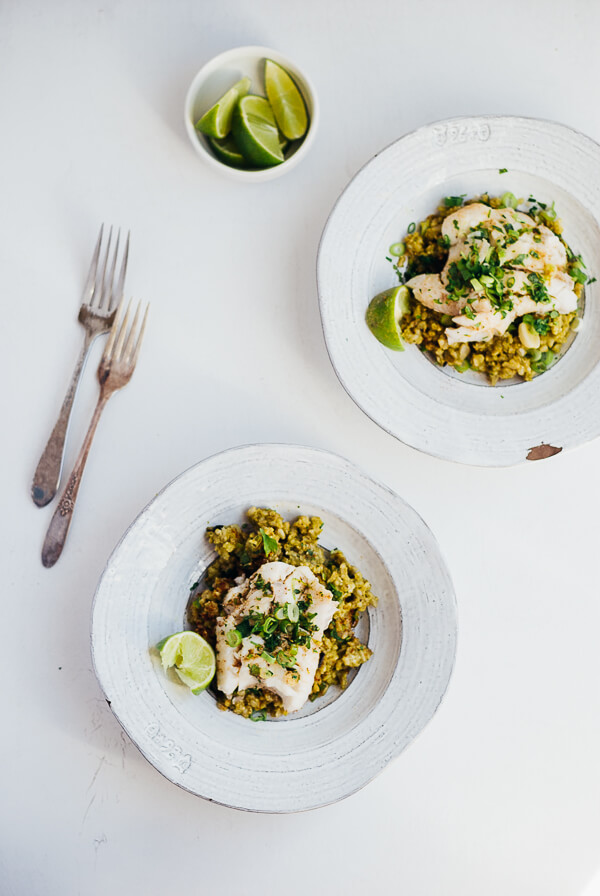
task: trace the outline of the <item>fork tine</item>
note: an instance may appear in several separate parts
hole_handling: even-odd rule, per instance
[[[139,334],[131,362],[132,368],[135,368],[137,361],[141,345],[145,330],[147,317],[148,316],[149,304],[146,307]]]
[[[104,224],[101,224],[100,230],[87,277],[83,292],[82,302],[86,304],[90,302],[93,296],[99,257],[103,233]]]
[[[124,304],[124,299],[122,299],[118,306],[113,324],[110,330],[109,336],[102,357],[102,361],[106,362],[111,358],[113,346],[120,327],[123,314]]]
[[[128,259],[130,236],[130,231],[128,231],[124,249],[120,272],[117,287],[116,294],[114,291],[110,301],[109,312],[122,300],[124,291],[124,285],[127,267]]]
[[[122,359],[122,352],[123,346],[127,332],[128,322],[132,304],[132,300],[130,300],[124,317],[122,321],[120,329],[114,350],[114,357],[118,359]]]
[[[137,327],[141,305],[141,302],[138,302],[137,308],[130,328],[127,340],[124,346],[122,356],[125,361],[129,360],[132,353],[134,343],[134,339]]]
[[[102,268],[102,272],[100,284],[100,292],[98,298],[98,302],[97,306],[100,311],[104,305],[106,294],[106,275],[110,251],[113,232],[113,228],[111,225],[109,232],[104,261]]]
[[[120,227],[117,233],[117,237],[113,255],[112,263],[110,268],[109,275],[106,286],[106,294],[103,290],[102,303],[103,305],[106,298],[107,313],[109,312],[112,301],[113,287],[116,267],[120,238]]]

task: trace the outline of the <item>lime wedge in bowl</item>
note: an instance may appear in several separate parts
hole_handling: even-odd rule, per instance
[[[253,95],[248,95],[241,98],[233,110],[232,129],[235,139],[247,161],[256,165],[267,167],[277,165],[284,161],[277,125],[270,104],[266,98]]]
[[[195,632],[183,631],[171,635],[159,642],[156,646],[159,652],[164,670],[173,669],[183,683],[189,687],[193,694],[198,694],[207,688],[214,676],[216,669],[216,660],[214,651],[207,641]]]
[[[305,135],[308,124],[308,116],[305,103],[300,91],[291,77],[285,69],[271,60],[266,59],[264,72],[266,93],[278,126],[283,135],[290,140],[299,139]]]
[[[230,135],[222,140],[214,138],[208,138],[212,149],[216,157],[226,164],[233,167],[244,167],[248,165],[247,161],[242,153],[233,137]]]
[[[373,334],[385,347],[398,351],[404,351],[404,346],[401,338],[400,325],[401,318],[409,310],[410,292],[406,286],[400,285],[380,293],[373,298],[369,304],[366,314],[366,323]]]
[[[251,83],[250,78],[244,77],[231,87],[200,119],[195,125],[196,129],[209,137],[220,139],[224,138],[230,133],[233,112],[238,100],[247,94]]]

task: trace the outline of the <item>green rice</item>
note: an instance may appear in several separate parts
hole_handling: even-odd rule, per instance
[[[267,561],[262,532],[277,543],[276,551],[268,556],[269,561],[278,560],[297,566],[306,565],[338,601],[338,608],[322,639],[320,660],[310,698],[314,700],[326,693],[331,685],[346,688],[350,671],[360,666],[370,658],[372,651],[353,634],[360,616],[368,607],[377,605],[377,598],[372,592],[370,583],[350,564],[340,550],[327,551],[317,543],[324,523],[317,517],[300,516],[291,524],[273,509],[252,507],[247,512],[248,522],[242,526],[230,525],[210,527],[205,534],[217,552],[217,558],[207,570],[205,589],[192,599],[188,611],[188,620],[192,629],[200,634],[214,647],[216,643],[216,620],[223,612],[223,602],[229,589],[235,586],[239,576],[248,577]],[[221,709],[230,710],[245,717],[263,713],[278,716],[285,714],[281,700],[277,695],[261,688],[253,688],[228,697],[217,691],[217,702]]]

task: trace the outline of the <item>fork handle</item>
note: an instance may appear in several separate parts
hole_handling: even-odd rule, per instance
[[[110,394],[101,393],[79,454],[72,472],[64,489],[47,531],[42,550],[42,562],[45,568],[52,567],[58,560],[62,552],[72,519],[76,500],[88,455],[100,416]]]
[[[33,478],[31,489],[31,495],[34,502],[38,507],[46,506],[54,497],[58,488],[63,462],[66,438],[73,402],[87,355],[94,337],[86,331],[84,342],[80,353],[64,400],[56,423],[40,459]]]

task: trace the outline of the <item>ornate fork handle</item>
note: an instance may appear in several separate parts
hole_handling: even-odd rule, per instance
[[[39,507],[46,506],[54,497],[57,491],[63,463],[67,432],[74,399],[88,352],[95,336],[86,330],[84,342],[80,353],[56,423],[37,466],[32,482],[31,493],[34,503]]]
[[[102,389],[91,421],[75,465],[62,494],[49,526],[42,549],[42,563],[47,568],[53,566],[59,558],[62,552],[73,516],[75,504],[89,452],[99,419],[111,393]]]

